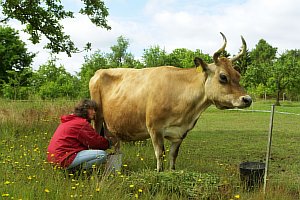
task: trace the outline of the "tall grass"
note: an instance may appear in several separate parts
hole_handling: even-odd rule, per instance
[[[102,176],[103,168],[95,169],[92,173],[84,171],[78,174],[71,174],[59,168],[54,168],[45,160],[48,143],[59,122],[60,115],[70,113],[76,102],[68,101],[57,101],[17,102],[0,100],[0,199],[89,199],[245,199],[265,199],[260,189],[248,192],[243,189],[239,176],[239,163],[246,161],[264,161],[266,152],[270,113],[266,112],[252,112],[252,110],[270,110],[271,102],[256,102],[246,111],[220,111],[213,107],[204,112],[195,127],[187,136],[180,149],[175,172],[167,171],[160,173],[155,172],[156,162],[152,145],[150,140],[132,143],[126,143],[122,144],[123,160],[122,171],[118,172],[107,177]],[[300,114],[300,103],[285,102],[281,107],[276,107],[276,111],[274,121],[273,139],[266,199],[291,200],[300,199],[300,149],[299,145],[300,137],[300,115],[282,114],[282,112]],[[167,154],[170,145],[167,141],[166,143]],[[166,156],[165,167],[168,167],[168,160]]]

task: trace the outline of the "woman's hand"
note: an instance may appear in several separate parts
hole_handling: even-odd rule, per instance
[[[118,152],[120,148],[120,142],[119,138],[118,138],[110,133],[106,130],[105,133],[105,138],[109,140],[111,145],[111,148],[114,147],[116,152]]]

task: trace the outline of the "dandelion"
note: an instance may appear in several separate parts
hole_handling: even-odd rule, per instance
[[[133,188],[135,186],[132,184],[128,187]]]
[[[97,189],[96,187],[96,192],[99,192],[100,190],[99,186]]]
[[[28,176],[27,178],[28,180],[32,180],[32,176]]]
[[[51,192],[50,191],[50,190],[46,188],[44,191],[47,193]]]
[[[142,193],[144,191],[142,189],[138,189],[138,192]]]
[[[2,193],[2,197],[9,197],[9,194],[8,193],[4,193],[3,195]]]
[[[77,188],[74,186],[70,188],[74,189],[72,190],[75,190]]]
[[[6,185],[8,185],[12,182],[8,181],[5,181],[4,184]]]
[[[135,194],[135,198],[138,198],[139,197],[138,194]]]
[[[143,161],[145,159],[141,157],[140,160]]]
[[[126,167],[129,165],[125,164],[122,166]]]
[[[241,198],[240,197],[240,195],[235,195],[234,197],[237,199]]]

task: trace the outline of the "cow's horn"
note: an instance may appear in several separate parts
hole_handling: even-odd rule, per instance
[[[232,60],[230,61],[234,62],[240,58],[243,54],[245,54],[247,47],[246,43],[242,35],[241,37],[243,45],[241,50],[239,54],[238,54],[229,60]]]
[[[225,49],[227,42],[227,40],[225,36],[222,32],[219,33],[222,35],[224,42],[223,46],[216,52],[214,53],[213,58],[213,59],[216,65],[218,63],[218,59],[220,55]]]

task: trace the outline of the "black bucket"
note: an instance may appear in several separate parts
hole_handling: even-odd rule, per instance
[[[243,184],[242,186],[244,186],[244,189],[249,190],[253,190],[254,188],[258,188],[262,185],[265,171],[265,163],[259,162],[245,162],[240,164],[240,178]]]

